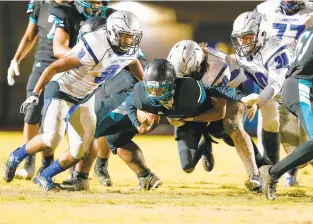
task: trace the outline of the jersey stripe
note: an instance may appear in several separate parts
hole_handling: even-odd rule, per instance
[[[88,52],[89,52],[93,59],[96,64],[100,63],[99,62],[96,56],[91,48],[87,42],[84,37],[81,37],[81,39],[83,42]]]

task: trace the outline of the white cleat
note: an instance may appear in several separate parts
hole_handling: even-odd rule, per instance
[[[276,195],[278,180],[273,179],[269,171],[272,165],[265,165],[267,166],[262,166],[259,170],[260,175],[262,180],[262,184],[263,190],[267,199],[272,200],[276,200]]]

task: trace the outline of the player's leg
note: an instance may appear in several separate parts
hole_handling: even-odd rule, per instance
[[[26,144],[25,144],[13,152],[5,163],[3,171],[3,176],[6,181],[9,182],[14,178],[16,168],[28,155],[32,155],[38,152],[42,152],[46,155],[52,155],[55,149],[60,143],[64,135],[65,129],[65,119],[69,109],[73,105],[65,101],[56,99],[51,99],[53,100],[48,101],[45,109],[45,113],[42,126],[43,130],[42,134],[38,135],[33,138]]]
[[[24,142],[26,143],[29,141],[39,133],[39,129],[41,120],[41,112],[43,105],[43,94],[41,94],[38,105],[32,105],[27,108],[24,118],[24,126],[23,130]],[[24,179],[31,179],[35,174],[35,163],[36,155],[31,155],[26,157],[23,168],[19,169],[16,173],[15,178]],[[29,77],[26,89],[27,97],[31,95],[35,86],[39,79],[41,74],[48,65],[39,62],[35,62],[32,71],[31,75]]]
[[[245,106],[241,103],[231,101],[227,101],[227,109],[225,117],[223,121],[224,125],[225,132],[229,134],[233,141],[238,154],[242,161],[244,165],[249,178],[245,183],[246,188],[251,191],[255,191],[260,190],[261,183],[255,158],[254,148],[251,140],[249,135],[245,132],[243,124],[243,120],[245,111]]]
[[[73,106],[69,111],[69,113],[66,117],[67,123],[67,131],[69,140],[69,144],[70,150],[64,153],[55,161],[48,167],[41,172],[40,175],[35,178],[35,182],[47,190],[50,190],[45,188],[46,184],[51,185],[53,184],[52,179],[53,177],[74,165],[79,161],[87,154],[94,135],[96,124],[96,116],[94,112],[94,95],[88,101],[82,104],[78,104]]]
[[[191,173],[195,168],[195,167],[203,154],[203,152],[199,150],[198,145],[202,135],[206,129],[207,123],[193,122],[186,122],[186,124],[180,127],[175,127],[174,131],[175,135],[175,139],[177,142],[178,150],[181,163],[181,168],[187,173]]]
[[[280,118],[280,131],[279,129],[281,143],[284,149],[287,154],[288,155],[295,150],[296,147],[301,144],[300,135],[301,131],[301,125],[299,121],[296,116],[292,115],[287,109],[287,108],[280,104],[279,108]],[[287,172],[286,175],[285,186],[290,187],[299,185],[299,183],[297,179],[297,175],[298,169],[296,168]]]
[[[262,139],[258,140],[263,142],[262,143],[264,148],[264,157],[267,158],[274,164],[279,161],[279,150],[280,146],[279,135],[279,117],[278,104],[276,100],[272,99],[260,109],[263,118],[262,123]]]
[[[308,80],[304,80],[292,78],[288,78],[285,82],[283,88],[282,94],[283,98],[283,102],[290,112],[297,116],[301,122],[301,124],[304,128],[311,140],[299,146],[290,154],[282,160],[272,166],[264,166],[260,168],[260,172],[262,177],[265,193],[268,199],[275,200],[276,196],[276,190],[278,179],[285,173],[289,170],[294,168],[307,162],[313,159],[313,129],[312,122],[313,124],[312,89],[312,81]]]

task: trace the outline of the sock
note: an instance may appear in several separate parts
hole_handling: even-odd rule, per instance
[[[56,161],[52,163],[52,164],[42,171],[40,175],[47,178],[51,178],[60,173],[64,171],[65,170],[60,164],[58,160],[56,160]]]
[[[137,175],[138,179],[147,177],[150,173],[151,175],[151,173],[150,169],[146,169],[142,171]]]
[[[251,140],[251,141],[253,145],[254,153],[257,166],[257,168],[259,168],[264,165],[272,165],[272,164],[269,160],[264,158],[259,151],[256,145],[252,139]]]
[[[13,155],[16,159],[17,157],[18,162],[21,162],[23,160],[29,155],[31,155],[26,152],[26,144],[25,144],[13,152]]]
[[[279,160],[279,150],[280,146],[279,137],[279,133],[269,132],[262,130],[262,142],[264,149],[264,157],[269,159],[273,164],[277,163]]]
[[[290,154],[282,160],[276,164],[271,167],[270,172],[271,176],[274,178],[279,178],[285,173],[291,169],[296,168],[296,167],[305,163],[308,162],[313,159],[313,140],[308,142],[304,143],[299,146]]]
[[[54,155],[50,155],[52,156],[43,156],[42,161],[42,165],[46,167],[47,166],[48,166],[53,163],[54,159]]]
[[[89,173],[86,173],[80,172],[76,175],[79,177],[85,180],[88,180],[89,176]],[[75,172],[76,172],[76,171],[75,170]]]

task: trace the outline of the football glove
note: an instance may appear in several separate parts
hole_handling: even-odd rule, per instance
[[[242,97],[240,101],[241,102],[247,106],[253,106],[255,104],[259,104],[260,100],[261,100],[260,95],[253,93],[245,97]]]
[[[12,60],[10,64],[10,68],[9,66],[7,76],[8,85],[13,86],[15,83],[14,77],[15,75],[18,76],[20,75],[19,66],[18,62],[16,60]]]
[[[33,91],[32,95],[27,98],[23,103],[20,108],[20,113],[26,113],[27,107],[29,107],[31,105],[38,105],[39,101],[39,94],[38,94],[34,92]]]
[[[184,125],[185,125],[185,123],[183,120],[182,122],[180,118],[167,118],[167,119],[172,126],[176,127],[180,127]]]

